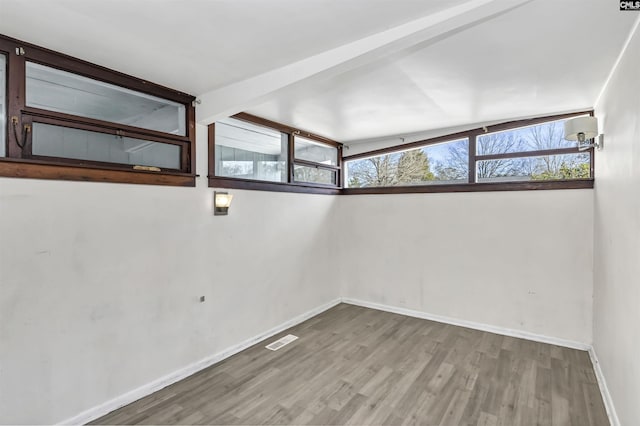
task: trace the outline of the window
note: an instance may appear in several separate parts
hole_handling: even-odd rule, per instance
[[[345,158],[345,194],[380,192],[435,192],[489,190],[593,188],[593,149],[580,151],[576,143],[564,139],[564,120],[591,112],[585,112],[502,124],[412,143],[397,147],[359,154]]]
[[[186,136],[185,115],[185,105],[99,81],[31,62],[26,62],[26,105],[32,107],[143,128],[182,136]]]
[[[321,143],[313,141],[313,140],[296,135],[294,139],[295,155],[295,159],[322,165],[337,166],[338,162],[338,155],[337,148],[325,145]]]
[[[468,139],[463,139],[435,144],[413,149],[386,154],[353,161],[348,163],[345,182],[348,188],[382,187],[393,186],[424,185],[451,184],[468,183],[469,176],[468,169]]]
[[[333,186],[339,186],[338,148],[335,146],[330,146],[298,135],[294,135],[294,157],[293,176],[295,182],[309,183]]]
[[[568,141],[564,139],[564,119],[500,132],[482,134],[477,137],[476,154],[476,174],[478,182],[495,182],[578,179],[591,177],[590,159],[592,152],[577,152],[577,142]],[[547,155],[536,155],[543,152]]]
[[[477,182],[483,182],[541,181],[548,180],[564,180],[590,178],[590,163],[589,154],[568,154],[493,160],[483,160],[477,161]]]
[[[0,37],[0,74],[6,81],[7,93],[2,95],[2,125],[8,138],[1,140],[0,175],[44,178],[190,186],[195,186],[194,148],[195,144],[195,115],[191,96],[12,39]],[[17,99],[4,108],[4,99]]]
[[[341,165],[341,145],[333,141],[277,123],[242,113],[218,121],[209,127],[210,172],[209,186],[278,191],[307,192],[331,194],[339,193]]]
[[[287,182],[288,136],[282,132],[262,126],[231,118],[227,118],[216,123],[215,128],[215,176],[238,178],[274,182]]]
[[[64,159],[73,159],[109,163],[146,166],[178,170],[180,166],[180,147],[176,145],[158,143],[134,138],[113,136],[108,134],[34,122],[32,128],[32,155],[39,157],[56,157]]]

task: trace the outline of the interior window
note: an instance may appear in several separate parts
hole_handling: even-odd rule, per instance
[[[275,182],[287,182],[287,148],[288,140],[287,135],[279,131],[240,120],[231,118],[226,118],[215,123],[215,174],[219,176]]]
[[[4,131],[0,132],[0,176],[53,179],[191,186],[195,186],[195,109],[193,96],[36,46],[0,36],[0,79],[6,84],[0,84],[0,123]]]
[[[26,106],[111,122],[184,136],[186,132],[185,121],[185,106],[178,103],[68,72],[31,62],[26,62]]]
[[[218,187],[231,187],[275,191],[330,193],[337,193],[339,189],[342,157],[339,143],[308,133],[301,134],[299,130],[245,113],[241,113],[231,117],[222,119],[209,126],[210,150],[209,186]]]

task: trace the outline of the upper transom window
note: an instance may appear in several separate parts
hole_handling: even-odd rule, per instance
[[[346,193],[403,192],[402,187],[414,187],[404,192],[433,192],[491,190],[574,188],[592,187],[593,169],[593,149],[579,150],[576,142],[564,140],[564,123],[567,119],[590,113],[576,113],[491,126],[381,150],[345,157],[345,177]],[[492,186],[478,184],[497,184]]]
[[[229,118],[222,119],[210,126],[210,186],[234,187],[252,189],[304,192],[337,193],[340,186],[341,160],[341,144],[283,125],[242,113]]]
[[[195,122],[191,96],[41,48],[0,36],[0,66],[5,72],[0,75],[6,83],[7,94],[1,98],[13,100],[6,109],[2,103],[5,120],[1,122],[6,139],[1,141],[0,175],[63,179],[88,180],[193,186],[195,182],[194,148],[195,144]]]

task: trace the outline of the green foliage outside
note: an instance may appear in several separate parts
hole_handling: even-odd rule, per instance
[[[562,162],[558,171],[556,172],[547,170],[539,174],[532,174],[532,180],[558,180],[569,179],[590,178],[590,164],[584,163],[572,166]]]

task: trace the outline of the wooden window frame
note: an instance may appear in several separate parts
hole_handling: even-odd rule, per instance
[[[316,139],[308,133],[301,134],[301,131],[295,131],[290,136],[292,143],[290,146],[290,157],[291,161],[290,172],[290,182],[298,184],[302,184],[313,185],[332,188],[341,188],[341,150],[337,144],[330,144]],[[337,152],[336,159],[336,166],[321,163],[307,160],[300,159],[295,157],[295,146],[297,137],[302,137],[306,139],[336,148]],[[315,183],[300,181],[295,180],[295,165],[313,168],[327,170],[335,173],[336,179],[336,184],[334,185]]]
[[[196,170],[195,155],[195,112],[193,96],[140,79],[60,53],[4,36],[0,34],[0,53],[7,58],[7,74],[6,145],[5,157],[0,157],[0,176],[45,179],[109,182],[195,187]],[[183,136],[96,119],[26,106],[26,61],[35,63],[175,102],[185,106],[185,135]],[[180,169],[136,170],[132,165],[67,158],[32,155],[32,123],[40,123],[145,140],[180,146]],[[18,117],[17,129],[18,137],[26,136],[20,145],[14,134],[12,117]],[[24,133],[25,126],[29,126],[31,131]]]
[[[477,155],[476,151],[477,137],[487,133],[492,133],[510,130],[556,121],[587,114],[593,116],[593,110],[570,113],[533,118],[534,119],[512,121],[441,136],[343,157],[343,164],[355,160],[379,156],[414,149],[426,147],[430,145],[464,139],[469,139],[469,182],[457,184],[444,184],[351,188],[343,187],[341,194],[346,195],[381,194],[467,192],[504,191],[537,190],[568,189],[577,189],[594,188],[594,149],[581,150],[577,148],[565,148],[497,154]],[[476,173],[476,166],[478,161],[497,159],[517,158],[576,153],[590,153],[590,178],[578,179],[513,182],[477,182]]]
[[[305,131],[243,112],[231,116],[231,118],[262,126],[287,134],[287,182],[272,182],[249,179],[215,176],[215,123],[208,125],[208,146],[209,156],[208,183],[209,187],[241,189],[283,192],[310,193],[314,194],[337,195],[341,194],[342,164],[342,144],[333,140]],[[295,136],[300,136],[337,149],[337,166],[332,166],[303,160],[295,159],[294,142]],[[295,181],[294,172],[294,165],[299,165],[334,170],[337,174],[336,179],[336,185],[329,185]]]

